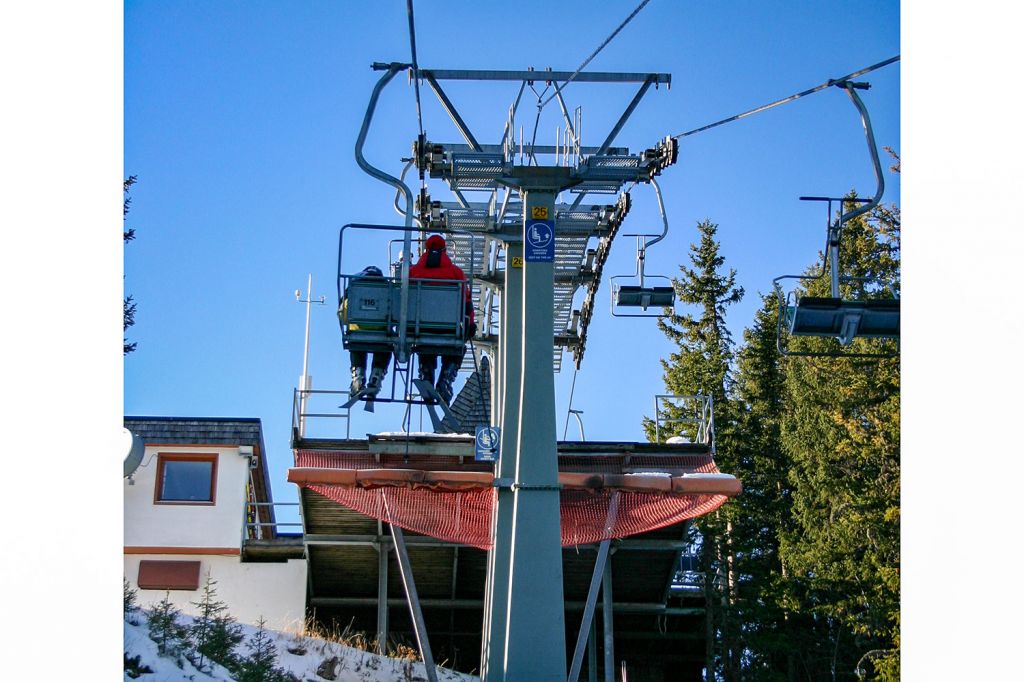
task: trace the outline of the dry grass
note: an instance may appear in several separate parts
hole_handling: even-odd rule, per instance
[[[351,629],[354,619],[345,628],[340,628],[337,623],[326,624],[315,621],[312,617],[308,617],[300,630],[292,634],[295,644],[304,648],[315,647],[316,643],[310,640],[318,640],[322,642],[319,649],[324,650],[324,643],[334,643],[369,653],[376,653],[378,649],[378,642],[376,637],[371,637],[362,631],[355,631]],[[414,647],[394,637],[390,637],[385,648],[385,655],[392,659],[419,661],[420,657],[418,650]]]

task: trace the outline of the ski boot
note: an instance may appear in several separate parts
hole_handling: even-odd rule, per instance
[[[351,371],[352,375],[352,379],[350,389],[350,396],[354,396],[364,389],[365,385],[365,368],[361,367],[352,367]]]
[[[431,365],[426,366],[421,362],[418,368],[416,384],[420,387],[421,394],[426,405],[430,405],[434,404],[435,400],[429,393],[424,391],[420,382],[433,387],[434,379],[435,366]]]
[[[366,389],[366,393],[368,397],[374,397],[381,391],[383,379],[385,374],[385,370],[380,368],[373,368]]]
[[[443,366],[436,386],[437,391],[444,403],[450,405],[453,394],[453,384],[457,376],[458,370],[458,365],[453,364]]]

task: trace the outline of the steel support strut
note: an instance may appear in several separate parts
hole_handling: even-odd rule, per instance
[[[598,592],[601,590],[606,574],[606,566],[610,552],[610,539],[605,539],[600,543],[596,560],[580,626],[573,658],[567,682],[577,682],[583,662],[583,655],[589,638],[593,647],[592,627]],[[610,502],[605,529],[606,533],[610,532],[617,518],[620,497],[618,492],[614,492]],[[606,596],[605,601],[610,602],[611,598]]]
[[[524,260],[522,308],[522,376],[519,391],[520,408],[516,427],[519,433],[516,463],[510,565],[509,611],[505,658],[506,680],[548,680],[560,682],[566,678],[563,587],[557,457],[554,383],[550,334],[553,327],[553,262]],[[524,191],[524,241],[528,218],[535,208],[554,216],[554,191]]]
[[[377,653],[381,655],[387,655],[388,625],[388,560],[389,546],[383,543],[377,545],[378,555],[378,596],[377,605],[378,609],[377,616]]]
[[[519,434],[516,427],[520,407],[518,388],[521,382],[522,366],[522,313],[523,269],[510,267],[513,258],[522,258],[523,248],[521,243],[508,243],[506,254],[505,287],[502,300],[501,322],[503,333],[497,384],[501,387],[501,396],[497,402],[502,407],[492,420],[500,419],[496,424],[502,427],[500,453],[496,468],[496,478],[510,480],[515,476]],[[481,666],[481,679],[486,680],[504,680],[505,639],[507,630],[509,577],[510,539],[513,517],[513,493],[510,487],[497,488],[493,516],[494,542],[488,556]]]
[[[600,545],[584,611],[581,622],[573,658],[567,682],[577,682],[582,666],[583,656],[589,640],[593,648],[592,626],[597,598],[603,579],[605,565],[608,555],[610,540],[603,540]]]
[[[405,544],[403,531],[399,526],[389,522],[398,562],[417,641],[424,665],[426,674],[429,682],[438,682],[436,670],[429,642],[412,571]]]
[[[604,670],[605,682],[615,682],[614,657],[614,642],[613,609],[614,600],[612,586],[612,569],[611,562],[606,562],[602,584],[603,627],[604,631]]]

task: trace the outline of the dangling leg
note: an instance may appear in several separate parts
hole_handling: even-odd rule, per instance
[[[437,364],[437,355],[421,354],[418,357],[419,361],[418,378],[425,381],[433,385],[434,381],[434,374]]]
[[[433,396],[433,385],[434,373],[436,368],[437,356],[429,354],[418,354],[418,376],[414,383],[425,403],[429,405],[436,402]]]
[[[366,366],[367,353],[364,351],[350,351],[351,373],[352,377],[350,389],[350,395],[353,396],[362,391],[365,386],[366,372],[365,366]]]
[[[367,394],[372,397],[377,395],[381,389],[383,380],[387,372],[390,361],[391,354],[388,352],[373,352],[371,376],[367,385]]]
[[[448,355],[442,356],[442,360],[441,371],[437,383],[437,392],[446,404],[450,404],[453,396],[453,385],[465,354],[465,347],[463,347],[462,353],[457,355]]]

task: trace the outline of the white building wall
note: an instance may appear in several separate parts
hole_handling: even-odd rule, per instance
[[[147,446],[141,465],[132,476],[133,484],[125,480],[124,491],[124,543],[126,548],[141,547],[240,548],[242,530],[246,483],[249,476],[248,458],[240,455],[238,447],[168,445],[164,446]],[[215,505],[165,504],[154,504],[158,457],[160,453],[202,454],[217,453],[217,463]]]
[[[217,598],[228,604],[229,613],[241,622],[255,624],[262,615],[271,629],[301,628],[305,615],[307,568],[304,558],[278,563],[242,562],[240,558],[246,489],[250,471],[248,458],[240,455],[238,446],[147,445],[141,465],[124,485],[124,577],[137,589],[139,562],[146,559],[165,561],[200,561],[200,584],[198,590],[139,590],[139,605],[147,609],[169,594],[171,601],[184,613],[194,615],[197,610],[191,603],[200,600],[207,573],[216,582]],[[158,456],[162,454],[217,454],[215,505],[155,504]],[[203,549],[220,550],[204,554]]]
[[[305,601],[307,578],[307,567],[304,559],[294,559],[281,563],[244,563],[234,556],[155,555],[125,555],[124,568],[126,577],[133,588],[138,589],[137,583],[139,563],[144,560],[200,561],[200,584],[198,590],[138,590],[138,605],[147,610],[168,595],[171,602],[185,614],[196,615],[199,611],[192,603],[201,599],[207,574],[215,581],[216,598],[228,604],[228,612],[240,622],[255,625],[262,615],[268,628],[281,631],[301,631],[305,616]]]

